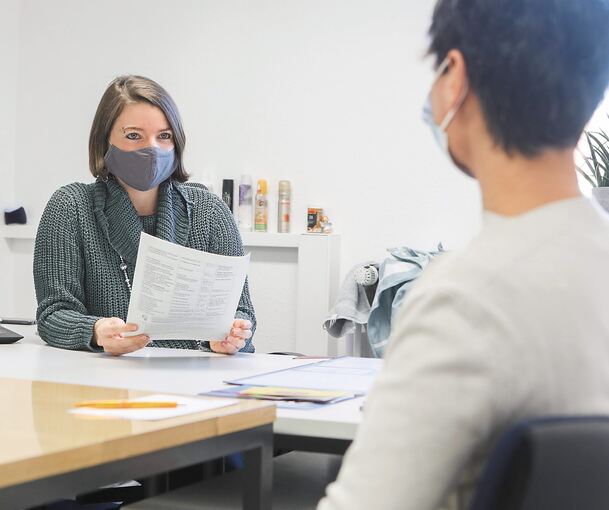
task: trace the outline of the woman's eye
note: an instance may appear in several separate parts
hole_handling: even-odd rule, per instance
[[[126,135],[126,139],[127,138],[131,140],[138,140],[141,138],[139,134],[135,132],[131,132]]]
[[[159,134],[159,138],[162,140],[170,140],[172,137],[171,133],[167,132]]]

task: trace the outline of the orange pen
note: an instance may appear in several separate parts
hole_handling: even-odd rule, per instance
[[[178,406],[177,402],[165,401],[141,401],[119,400],[96,400],[92,401],[84,401],[76,403],[74,407],[86,407],[100,409],[132,409],[144,408],[142,409],[151,408],[174,408]]]

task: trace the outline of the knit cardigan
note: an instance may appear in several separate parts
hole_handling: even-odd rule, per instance
[[[38,331],[42,339],[52,346],[77,350],[103,350],[92,341],[94,323],[102,317],[118,317],[126,321],[130,295],[120,264],[120,255],[125,260],[130,281],[133,281],[139,243],[143,225],[127,193],[118,182],[111,178],[104,182],[100,180],[91,184],[75,183],[61,187],[51,197],[42,216],[37,232],[34,256],[34,280],[38,306],[37,311]],[[221,199],[211,193],[203,185],[192,183],[181,183],[171,180],[160,184],[154,232],[156,237],[184,246],[211,253],[232,256],[243,255],[242,241],[231,212]],[[252,321],[252,332],[256,327],[255,314],[246,280],[235,317]],[[200,340],[203,349],[209,350],[208,338],[185,340],[154,341],[157,347],[198,348]],[[254,348],[250,338],[242,351],[253,352]]]

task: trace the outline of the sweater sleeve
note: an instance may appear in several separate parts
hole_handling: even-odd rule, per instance
[[[412,510],[436,510],[456,484],[462,469],[472,460],[472,455],[487,445],[513,404],[502,361],[501,341],[513,333],[502,312],[484,303],[476,296],[465,295],[457,289],[442,289],[435,292],[421,293],[402,307],[394,328],[383,368],[364,404],[364,418],[353,443],[346,455],[337,481],[329,486],[326,498],[321,501],[318,510],[353,510],[374,508]]]
[[[42,216],[38,229],[35,243],[33,271],[35,288],[38,305],[37,312],[38,332],[43,340],[52,346],[76,350],[87,350],[100,351],[99,347],[92,345],[93,326],[100,317],[91,316],[87,311],[84,284],[84,265],[82,249],[78,244],[83,239],[78,230],[78,213],[75,201],[69,190],[62,188],[55,192],[49,201]]]
[[[214,210],[213,221],[210,240],[210,251],[217,254],[229,256],[240,256],[244,255],[242,240],[234,219],[233,215],[224,202],[214,195]],[[257,324],[254,309],[250,295],[248,279],[246,279],[242,293],[235,316],[237,318],[251,321],[252,325],[252,333],[255,333]],[[253,335],[241,350],[241,352],[254,352]]]

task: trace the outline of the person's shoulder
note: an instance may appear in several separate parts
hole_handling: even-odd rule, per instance
[[[452,295],[456,298],[468,300],[475,296],[492,294],[491,289],[499,288],[506,279],[511,281],[516,272],[513,262],[515,255],[507,250],[497,250],[484,239],[474,239],[465,247],[444,253],[434,258],[420,276],[409,294],[422,295]]]
[[[475,265],[472,259],[472,248],[466,248],[459,250],[446,252],[438,255],[431,261],[422,274],[417,283],[423,283],[428,285],[447,284],[453,284],[457,283],[462,279],[472,280],[467,275],[471,276],[471,270]]]
[[[83,204],[88,204],[92,199],[93,190],[96,183],[88,183],[76,182],[64,185],[57,189],[52,195],[48,203],[49,206],[57,206],[62,207],[67,205],[76,206]]]
[[[213,200],[214,194],[210,192],[208,188],[204,185],[196,182],[189,181],[181,183],[174,181],[174,185],[190,200],[196,203],[198,202],[205,201]]]
[[[78,225],[87,220],[93,212],[93,194],[95,183],[89,184],[76,182],[64,185],[54,191],[47,203],[40,221],[38,229],[39,235],[56,236],[62,237],[71,236],[79,229]]]

